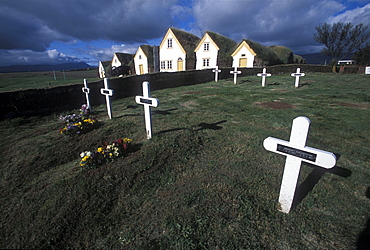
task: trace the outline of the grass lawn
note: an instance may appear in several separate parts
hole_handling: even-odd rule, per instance
[[[233,79],[155,91],[150,94],[160,100],[160,106],[152,108],[153,138],[146,141],[143,106],[135,104],[134,97],[113,101],[113,119],[109,121],[105,106],[93,107],[94,115],[103,125],[88,133],[77,136],[65,136],[58,133],[63,124],[58,119],[61,114],[39,117],[21,118],[0,121],[0,177],[0,248],[79,248],[172,249],[354,249],[368,244],[370,211],[370,103],[370,79],[368,75],[352,75],[308,73],[301,80],[302,87],[294,88],[294,78],[287,75],[277,75],[267,78],[267,87],[261,88],[261,77],[252,76],[238,78],[238,84],[233,85]],[[277,205],[285,157],[265,150],[262,144],[264,139],[270,136],[288,141],[292,120],[299,116],[306,116],[312,121],[306,145],[341,155],[332,171],[302,164],[294,209],[288,214],[278,212]],[[80,152],[95,149],[104,143],[123,137],[133,138],[133,149],[127,157],[93,169],[84,170],[79,167]]]
[[[98,76],[98,69],[90,69],[92,70],[61,71],[29,72],[1,73],[0,74],[0,92],[12,91],[29,89],[42,88],[52,87],[70,84],[74,84],[78,82],[83,83],[83,79],[88,79],[88,81],[92,81],[101,80]]]

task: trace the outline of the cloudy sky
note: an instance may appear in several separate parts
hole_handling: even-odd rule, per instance
[[[95,66],[101,61],[112,59],[113,53],[118,52],[135,53],[139,45],[143,44],[158,45],[169,27],[175,27],[192,33],[200,37],[207,31],[217,32],[238,42],[244,37],[261,43],[265,45],[281,45],[289,47],[297,54],[315,53],[320,51],[321,46],[312,39],[316,26],[321,23],[348,22],[370,24],[370,0],[184,0],[0,0],[0,65],[58,63],[83,61]]]

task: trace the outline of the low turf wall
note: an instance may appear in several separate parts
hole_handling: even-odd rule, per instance
[[[28,116],[49,114],[55,112],[60,112],[79,108],[82,104],[86,103],[85,95],[82,91],[83,83],[83,79],[81,79],[81,84],[62,86],[43,89],[34,89],[19,91],[0,93],[0,119],[17,117],[18,116]],[[109,80],[110,88],[114,90],[112,100],[114,100],[126,97],[140,95],[142,94],[142,81],[148,81],[152,91],[167,88],[191,85],[208,82],[214,80],[214,74],[210,68],[209,70],[197,70],[167,73],[166,72],[141,75],[137,75],[121,78],[113,78]],[[297,66],[301,68],[301,72],[309,73],[310,72],[325,72],[330,73],[333,69],[329,66],[299,64],[297,65],[284,65],[267,67],[267,72],[274,74],[289,74],[296,71]],[[91,107],[105,103],[105,96],[100,94],[100,89],[104,87],[103,80],[89,83]],[[262,68],[239,68],[238,70],[242,72],[241,76],[255,75],[262,72]],[[234,68],[222,68],[219,74],[219,79],[225,79],[234,77],[229,73]]]

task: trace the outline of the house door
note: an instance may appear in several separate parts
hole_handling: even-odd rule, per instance
[[[140,76],[142,74],[144,74],[144,71],[142,63],[141,65],[139,65]]]
[[[184,70],[183,67],[183,62],[182,58],[179,58],[177,62],[177,70],[179,71],[183,71]]]
[[[239,63],[239,67],[247,67],[247,58],[240,58]]]

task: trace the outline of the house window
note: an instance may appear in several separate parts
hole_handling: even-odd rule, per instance
[[[242,54],[241,57],[246,57],[246,54]]]
[[[140,54],[139,57],[140,61],[142,58],[142,56]]]
[[[168,39],[167,41],[168,45],[168,48],[172,48],[172,39]]]
[[[209,43],[204,43],[204,51],[209,51]]]
[[[161,69],[165,69],[166,63],[166,61],[161,61]]]
[[[208,59],[203,59],[203,67],[209,67],[209,59],[207,58]]]
[[[167,61],[167,69],[172,69],[172,61]]]

